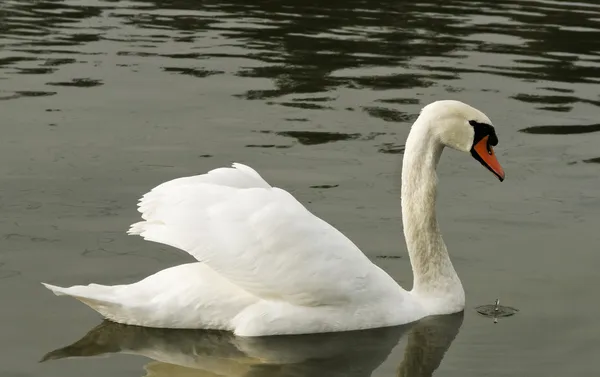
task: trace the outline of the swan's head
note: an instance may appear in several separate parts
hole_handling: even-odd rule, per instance
[[[457,150],[470,153],[473,157],[503,181],[505,176],[504,171],[497,159],[493,149],[498,143],[498,139],[491,121],[484,113],[460,101],[448,100],[434,102],[424,107],[421,112],[420,117],[427,121],[430,129],[442,144]]]

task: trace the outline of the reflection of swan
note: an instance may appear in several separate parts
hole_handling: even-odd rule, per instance
[[[167,269],[134,284],[114,286],[89,285],[64,288],[45,285],[56,293],[75,297],[113,321],[141,326],[171,328],[203,328],[232,330],[237,335],[248,336],[313,333],[364,329],[405,324],[430,315],[454,313],[464,309],[464,290],[451,262],[436,222],[435,205],[437,179],[435,169],[445,145],[469,153],[503,180],[504,173],[493,152],[497,137],[489,119],[479,111],[458,101],[439,101],[425,107],[413,126],[407,139],[402,174],[402,210],[405,235],[414,275],[413,291],[406,292],[386,273],[374,264],[347,238],[333,227],[311,213],[284,190],[272,187],[255,171],[245,165],[235,164],[233,168],[221,168],[199,176],[181,178],[162,184],[144,196],[138,205],[144,221],[131,226],[130,233],[184,250],[201,261]]]
[[[455,314],[451,316],[441,317],[430,317],[422,319],[412,330],[408,338],[408,342],[404,354],[404,359],[398,369],[398,377],[422,377],[431,376],[439,366],[446,352],[457,335],[463,320],[463,312],[459,314]]]
[[[179,330],[148,328],[118,324],[106,321],[89,332],[83,338],[69,346],[51,352],[44,356],[43,361],[71,357],[87,357],[110,353],[121,353],[145,356],[156,361],[148,363],[146,367],[147,377],[226,376],[230,377],[282,375],[299,377],[320,375],[335,376],[368,376],[385,361],[404,333],[408,331],[408,341],[399,370],[399,377],[420,377],[431,376],[460,329],[463,318],[463,312],[454,315],[430,317],[411,325],[349,332],[271,337],[237,337],[230,332],[207,330]]]

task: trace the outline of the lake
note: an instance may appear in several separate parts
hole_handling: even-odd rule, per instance
[[[0,374],[4,377],[41,376],[312,376],[316,375],[363,376],[591,376],[599,374],[600,336],[598,280],[600,233],[597,228],[600,211],[600,4],[593,1],[498,0],[493,2],[447,1],[264,1],[171,0],[109,1],[87,0],[4,0],[0,5],[0,185],[1,232],[0,243]],[[107,323],[79,301],[53,296],[39,282],[63,285],[95,283],[116,284],[133,282],[169,266],[190,262],[189,255],[124,233],[138,218],[136,199],[160,182],[239,162],[255,167],[271,184],[289,190],[313,212],[338,228],[404,287],[411,288],[412,275],[402,232],[399,186],[403,147],[410,126],[423,106],[438,99],[459,99],[485,112],[494,122],[499,140],[496,153],[507,174],[502,183],[470,157],[447,149],[439,166],[438,216],[443,235],[468,297],[464,315],[430,318],[410,326],[353,333],[248,340],[217,332],[142,329]],[[520,311],[497,322],[478,314],[474,308],[497,300]]]

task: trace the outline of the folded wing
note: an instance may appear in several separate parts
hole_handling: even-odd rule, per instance
[[[148,193],[140,200],[139,209],[144,220],[131,226],[129,233],[141,235],[144,239],[172,246],[185,251],[237,286],[262,299],[281,300],[297,305],[307,306],[334,305],[369,299],[395,284],[391,278],[368,260],[356,245],[335,228],[311,213],[290,194],[284,190],[270,186],[256,171],[245,165],[234,164],[232,168],[220,168],[203,175],[181,178],[164,183]]]

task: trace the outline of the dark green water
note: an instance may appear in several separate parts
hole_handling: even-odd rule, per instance
[[[2,0],[0,7],[0,376],[215,376],[193,369],[156,364],[144,368],[150,358],[191,367],[219,364],[221,375],[370,376],[450,376],[593,376],[599,373],[600,333],[598,288],[600,195],[600,107],[600,4],[595,2],[539,1],[328,1],[180,1]],[[102,321],[92,310],[72,300],[56,298],[38,283],[42,281],[63,285],[94,282],[111,284],[135,281],[168,266],[190,261],[186,254],[124,234],[130,223],[137,221],[136,198],[161,182],[239,161],[257,168],[271,184],[288,189],[312,210],[344,232],[406,288],[413,282],[401,230],[399,176],[404,139],[420,108],[433,100],[460,99],[486,112],[494,122],[500,141],[496,151],[508,177],[502,184],[470,157],[447,150],[440,165],[439,216],[444,237],[468,296],[464,318],[431,319],[412,327],[353,334],[258,342],[239,341],[224,334],[151,332],[113,326],[95,331],[72,352],[96,353],[122,351],[131,355],[37,362],[48,352],[78,340]],[[477,314],[473,308],[496,299],[521,311],[496,323]]]

